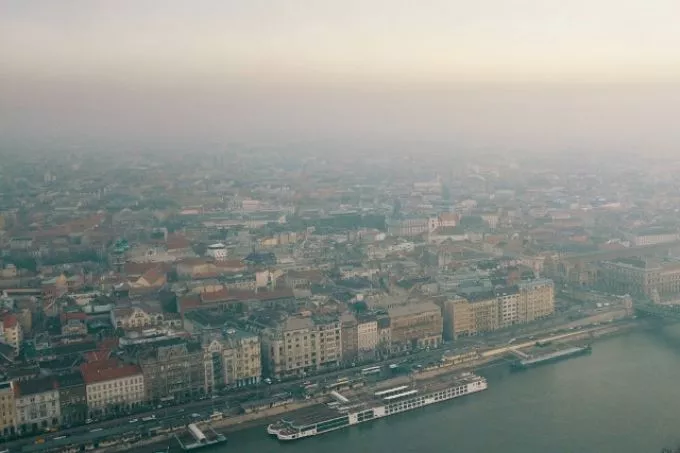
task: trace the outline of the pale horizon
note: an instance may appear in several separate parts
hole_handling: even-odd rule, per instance
[[[680,3],[672,1],[557,0],[507,0],[400,2],[383,0],[367,1],[178,1],[62,2],[9,0],[0,4],[0,134],[13,137],[36,135],[160,137],[185,136],[247,139],[259,136],[287,138],[380,137],[395,139],[430,138],[487,146],[551,147],[556,146],[677,148],[680,139],[671,119],[680,113],[680,30],[676,25]]]

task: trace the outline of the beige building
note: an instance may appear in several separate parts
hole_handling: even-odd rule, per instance
[[[446,300],[443,304],[443,334],[445,339],[449,340],[453,340],[460,336],[469,336],[477,334],[476,324],[472,304],[462,297],[455,297],[452,299]]]
[[[444,334],[446,339],[452,340],[462,336],[469,336],[484,332],[488,332],[518,324],[528,323],[543,318],[554,313],[554,285],[551,280],[540,279],[520,283],[515,287],[510,287],[468,298],[458,297],[443,302],[444,324]]]
[[[388,313],[390,319],[391,341],[391,351],[400,351],[416,349],[428,347],[436,347],[442,342],[443,320],[440,307],[431,302],[424,302],[389,308]]]
[[[16,412],[14,388],[12,382],[2,382],[0,385],[0,436],[7,437],[15,433],[16,429],[16,418],[15,414]]]
[[[554,284],[552,280],[546,279],[539,279],[535,280],[522,282],[518,284],[519,293],[518,308],[518,322],[522,323],[526,323],[547,317],[554,313],[555,303]]]
[[[338,367],[342,353],[341,326],[338,317],[328,317],[292,317],[288,318],[275,328],[266,330],[263,334],[262,339],[263,363],[266,373],[271,376],[276,377],[300,375],[325,369]]]
[[[357,347],[359,358],[362,360],[366,360],[374,358],[377,350],[379,341],[378,328],[378,323],[376,317],[365,317],[359,316],[357,320]]]
[[[499,329],[499,304],[497,299],[492,295],[484,297],[481,297],[470,301],[471,306],[475,323],[475,329],[477,333],[490,332]]]
[[[146,400],[145,386],[142,371],[137,365],[123,365],[114,360],[88,363],[81,366],[81,372],[85,383],[87,404],[91,416],[95,416],[118,411],[137,406]]]
[[[226,386],[237,387],[256,384],[260,381],[262,373],[261,362],[261,346],[259,336],[252,333],[230,328],[225,330],[214,329],[203,333],[203,345],[206,357],[204,361],[205,366],[206,392],[212,392],[217,388]]]
[[[172,314],[169,315],[164,313],[159,305],[139,303],[141,304],[124,307],[117,307],[111,311],[111,319],[112,325],[123,330],[156,327],[181,327],[182,323],[180,317]]]
[[[502,290],[497,292],[496,297],[498,301],[498,324],[500,328],[511,326],[520,322],[519,311],[520,295],[518,289],[513,287],[514,288],[505,288]]]

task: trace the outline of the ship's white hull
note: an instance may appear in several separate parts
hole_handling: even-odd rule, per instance
[[[418,396],[395,403],[381,406],[377,406],[363,411],[348,414],[348,423],[340,426],[320,430],[315,427],[305,430],[296,431],[283,429],[279,430],[274,434],[279,440],[284,441],[296,440],[317,435],[351,426],[391,415],[408,411],[433,404],[442,402],[479,392],[488,389],[487,380],[482,379],[468,384],[466,389],[457,393],[451,388],[436,392],[431,393],[424,396]]]

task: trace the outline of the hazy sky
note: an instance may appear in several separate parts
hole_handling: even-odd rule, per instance
[[[172,139],[177,136],[248,140],[260,137],[288,139],[361,137],[402,139],[432,137],[457,143],[515,147],[627,147],[673,148],[680,143],[674,120],[680,113],[680,0],[305,0],[0,0],[0,133],[11,138],[30,136]]]

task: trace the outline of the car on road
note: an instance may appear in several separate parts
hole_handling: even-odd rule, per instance
[[[85,424],[90,424],[95,422],[95,420],[93,419],[87,419],[85,422]]]
[[[63,435],[55,437],[51,440],[56,440],[54,441],[65,439],[69,436],[67,435]]]
[[[143,419],[141,420],[145,422],[147,421],[151,421],[156,419],[156,415],[154,414],[151,415],[146,417],[141,418]]]
[[[133,419],[131,419],[127,422],[130,423],[131,423],[131,424],[139,422],[139,419],[135,418]]]
[[[272,380],[269,378],[265,378],[264,381],[266,384],[270,385],[272,384]]]
[[[103,430],[102,428],[95,428],[90,430],[91,433],[98,432],[99,432]]]

